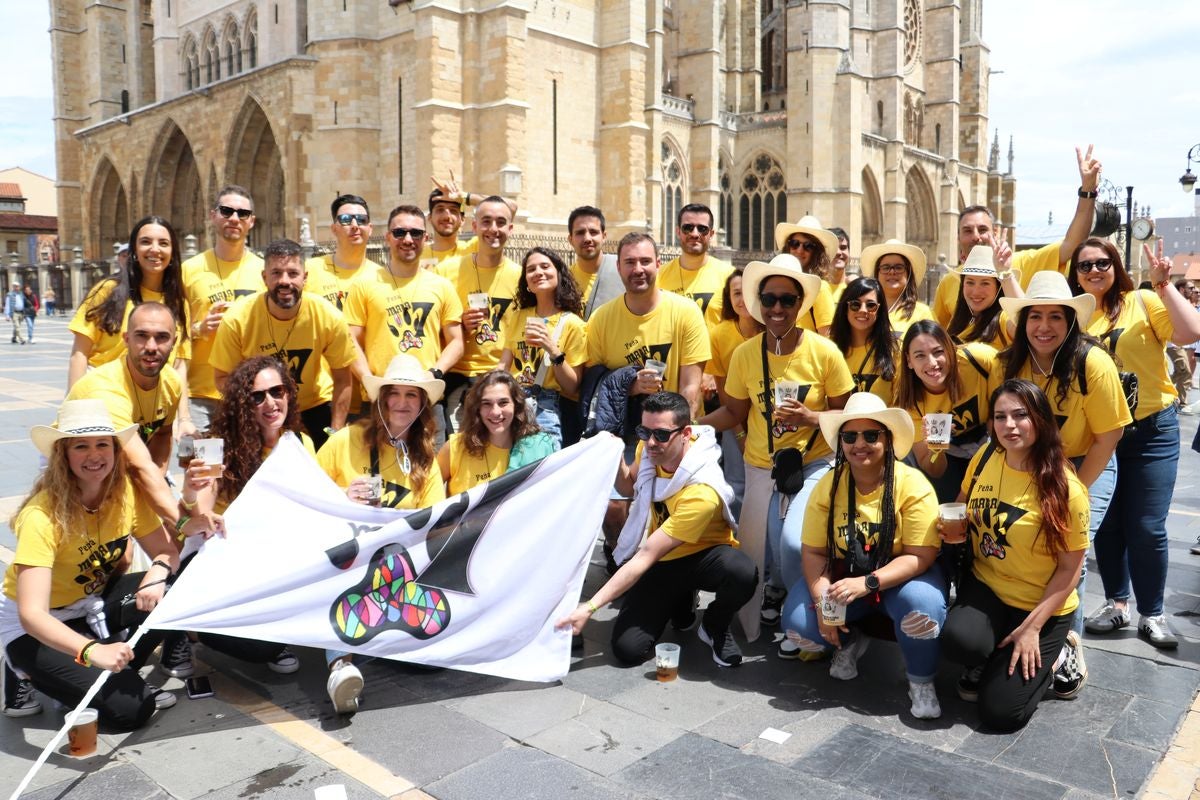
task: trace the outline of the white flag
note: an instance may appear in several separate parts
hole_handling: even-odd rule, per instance
[[[570,632],[554,630],[554,622],[574,608],[622,451],[619,439],[600,435],[427,509],[406,512],[351,503],[293,437],[285,437],[226,512],[227,537],[210,539],[145,623],[152,628],[213,632],[261,640],[339,650],[531,681],[557,681],[569,671]]]

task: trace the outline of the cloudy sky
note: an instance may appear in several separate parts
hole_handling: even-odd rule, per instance
[[[1200,142],[1200,60],[1195,43],[1200,26],[1200,4],[1192,0],[1162,0],[1153,4],[1110,0],[986,0],[983,38],[991,49],[992,75],[990,115],[992,131],[999,130],[1005,155],[1010,134],[1015,142],[1019,227],[1031,233],[1044,231],[1049,215],[1062,227],[1073,213],[1078,176],[1073,147],[1093,141],[1104,168],[1104,176],[1120,187],[1135,185],[1134,202],[1149,205],[1155,217],[1191,215],[1194,199],[1179,189],[1189,147]],[[54,177],[54,165],[47,1],[4,2],[0,11],[0,73],[7,77],[0,91],[0,167],[21,166]]]

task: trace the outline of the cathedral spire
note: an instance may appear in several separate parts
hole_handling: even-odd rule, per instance
[[[1006,175],[1011,177],[1013,174],[1014,150],[1013,141],[1014,137],[1010,134],[1010,139],[1007,159],[1008,163]]]
[[[998,172],[999,154],[999,134],[998,129],[996,129],[991,148],[988,164],[988,171],[992,173]]]

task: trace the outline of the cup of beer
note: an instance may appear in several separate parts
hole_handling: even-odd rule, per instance
[[[967,509],[965,503],[944,503],[939,506],[939,517],[943,539],[946,544],[960,544],[966,541],[968,523],[967,518]]]
[[[194,439],[195,457],[203,461],[204,467],[201,471],[201,477],[219,478],[223,473],[223,439],[219,438]]]
[[[840,627],[846,625],[846,615],[847,605],[832,594],[828,586],[823,593],[821,599],[821,613],[824,621],[827,625]]]
[[[377,507],[381,504],[383,485],[383,480],[381,475],[375,474],[367,475],[367,491],[365,498],[368,505]]]
[[[646,369],[655,371],[660,381],[663,381],[667,367],[666,363],[662,361],[654,359],[647,359],[644,364],[643,369]]]
[[[779,380],[774,383],[774,401],[777,408],[783,405],[788,400],[798,401],[800,385],[797,381]]]
[[[487,310],[490,306],[490,301],[488,293],[484,292],[473,292],[468,294],[467,299],[469,308],[474,309]]]
[[[69,745],[68,752],[70,756],[77,758],[84,758],[95,753],[97,748],[98,718],[98,710],[91,708],[84,708],[77,713],[68,734]]]
[[[669,643],[658,643],[655,648],[656,677],[659,682],[671,682],[677,678],[681,648],[679,644]]]
[[[943,452],[950,446],[953,422],[953,415],[948,413],[931,413],[924,415],[924,421],[926,433],[926,443],[930,450],[936,452]]]
[[[190,435],[185,435],[180,437],[177,447],[177,463],[180,468],[185,470],[190,463],[195,458],[194,437]]]

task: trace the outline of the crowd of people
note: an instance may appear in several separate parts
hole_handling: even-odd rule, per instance
[[[184,262],[172,223],[153,215],[132,226],[126,266],[95,286],[73,314],[67,397],[54,424],[32,432],[48,463],[12,522],[18,544],[0,601],[0,636],[6,651],[4,711],[14,717],[40,711],[36,690],[68,706],[79,702],[101,668],[117,673],[91,703],[113,728],[135,728],[176,698],[139,678],[137,670],[160,644],[159,666],[168,676],[188,677],[196,643],[286,675],[300,666],[286,645],[210,634],[146,636],[131,650],[122,637],[146,617],[207,537],[224,534],[223,513],[283,437],[295,437],[352,502],[402,509],[424,508],[593,435],[619,435],[626,446],[600,533],[610,578],[557,625],[578,634],[599,607],[623,597],[612,635],[612,657],[628,666],[646,662],[668,628],[695,630],[721,668],[741,664],[741,644],[779,628],[778,657],[811,662],[829,657],[832,678],[852,681],[871,637],[895,638],[902,653],[913,717],[930,720],[942,714],[934,681],[943,660],[962,665],[956,692],[978,706],[982,724],[1001,731],[1024,726],[1048,687],[1063,700],[1077,696],[1088,680],[1080,634],[1102,635],[1132,624],[1156,648],[1178,644],[1163,610],[1167,558],[1165,522],[1179,455],[1178,414],[1191,378],[1175,376],[1200,334],[1194,287],[1169,281],[1170,260],[1148,250],[1150,288],[1135,289],[1117,249],[1089,235],[1101,166],[1090,150],[1079,154],[1077,211],[1062,242],[1014,254],[987,207],[971,206],[959,212],[958,267],[942,278],[931,306],[918,299],[928,267],[923,249],[895,239],[862,248],[859,276],[848,270],[849,236],[810,215],[776,227],[779,255],[738,268],[711,255],[716,219],[706,205],[685,204],[675,220],[682,253],[663,265],[654,238],[630,232],[608,253],[604,212],[582,205],[568,217],[573,263],[540,246],[513,262],[504,254],[517,209],[512,201],[438,183],[425,208],[400,204],[386,216],[387,264],[366,257],[373,219],[366,199],[342,194],[330,206],[334,251],[306,260],[293,240],[272,241],[259,256],[246,245],[255,211],[249,190],[225,185],[211,205],[214,247]],[[339,714],[356,711],[365,681],[349,652],[329,651],[327,690]],[[1081,606],[1087,550],[1093,540],[1106,602],[1086,617]],[[191,458],[185,443],[201,435],[225,441],[222,468]],[[166,479],[178,439],[184,476],[177,493]],[[134,568],[132,536],[150,560],[148,570]],[[6,314],[26,308],[10,292]],[[697,592],[715,595],[701,613]]]

